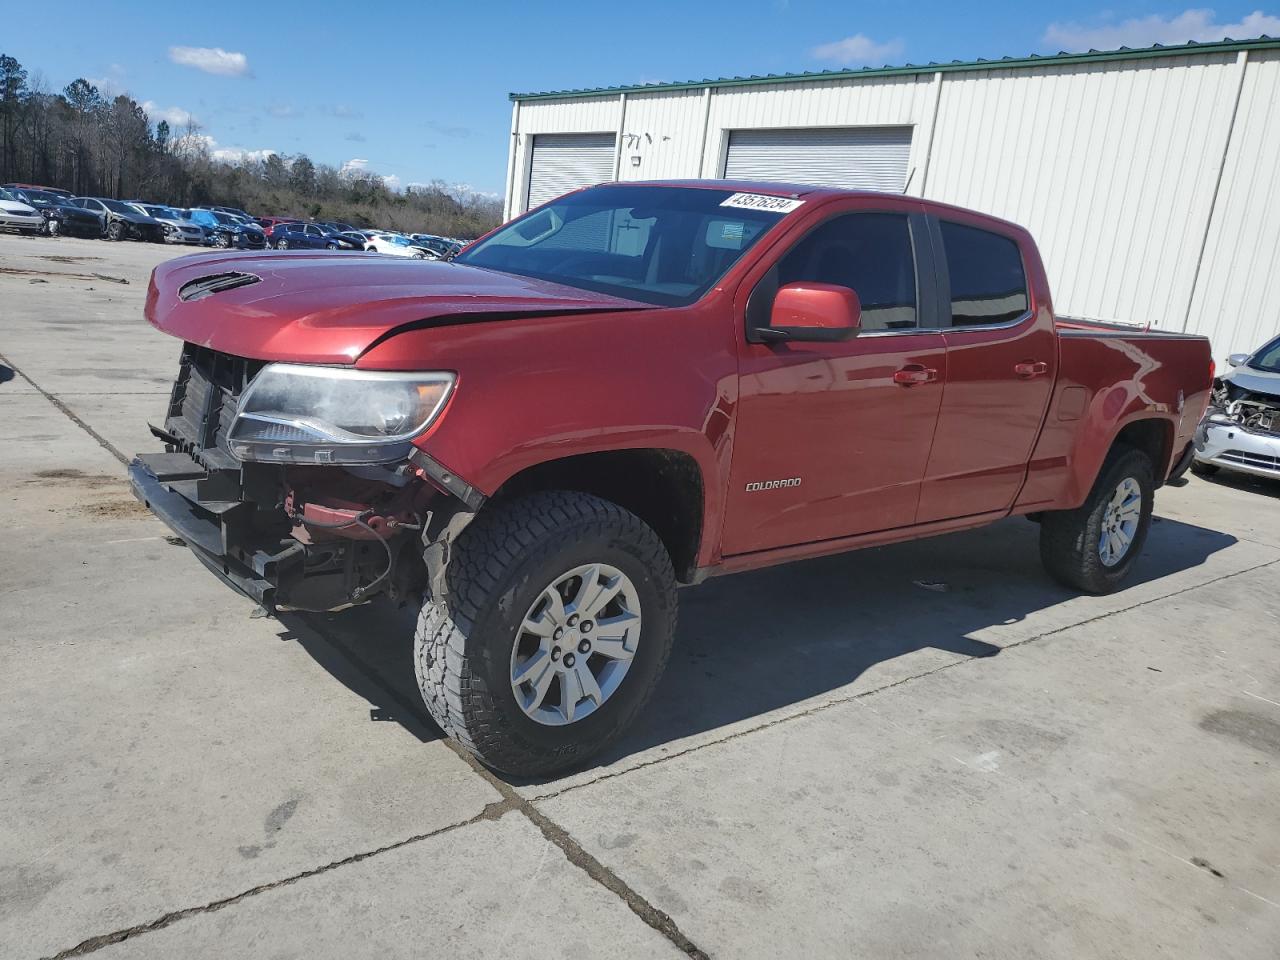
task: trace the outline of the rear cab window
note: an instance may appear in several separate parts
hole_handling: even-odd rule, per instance
[[[1015,322],[1026,315],[1030,307],[1026,277],[1019,245],[1010,237],[987,230],[944,220],[938,221],[950,284],[951,327],[974,327],[1000,325]]]

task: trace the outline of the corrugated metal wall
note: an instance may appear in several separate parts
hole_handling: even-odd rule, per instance
[[[1059,312],[1209,334],[1217,357],[1255,347],[1280,329],[1280,282],[1273,275],[1280,247],[1280,52],[1259,50],[1243,55],[1221,52],[1037,67],[720,87],[525,101],[517,105],[509,210],[525,210],[532,133],[616,131],[620,180],[722,175],[730,131],[765,128],[912,125],[908,192],[993,213],[1028,226],[1041,246]]]
[[[1231,117],[1237,77],[1234,55],[1226,54],[1188,66],[1186,58],[1074,65],[1031,70],[973,72],[944,79],[925,196],[977,209],[1023,224],[1036,238],[1053,286],[1055,304],[1061,312],[1090,317],[1144,322],[1181,329]]]
[[[1251,350],[1280,331],[1280,53],[1251,53],[1243,84],[1232,137],[1188,320],[1188,330],[1212,333],[1216,356]]]

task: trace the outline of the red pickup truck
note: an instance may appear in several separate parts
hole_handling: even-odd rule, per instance
[[[1042,262],[1026,230],[974,212],[906,197],[767,183],[696,181],[597,186],[567,195],[497,229],[447,264],[310,253],[212,254],[174,259],[155,269],[145,308],[150,323],[185,342],[165,425],[152,427],[167,452],[140,455],[130,469],[135,492],[219,576],[269,610],[335,610],[376,599],[421,606],[414,648],[419,686],[432,717],[485,763],[510,774],[543,775],[581,762],[617,737],[650,697],[672,649],[677,585],[771,564],[979,526],[1016,513],[1040,520],[1043,563],[1058,581],[1091,593],[1113,590],[1133,566],[1149,527],[1154,491],[1186,458],[1213,379],[1206,339],[1055,319]]]

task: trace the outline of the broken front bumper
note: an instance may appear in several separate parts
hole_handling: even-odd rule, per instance
[[[189,546],[198,559],[222,580],[269,611],[275,611],[280,586],[288,587],[302,579],[305,567],[306,545],[287,537],[274,538],[254,528],[254,504],[239,500],[215,499],[217,492],[207,489],[207,474],[191,457],[183,453],[138,455],[128,469],[133,494]]]
[[[1198,427],[1195,437],[1195,459],[1200,462],[1263,477],[1280,478],[1280,435],[1257,433],[1234,424],[1206,421]]]

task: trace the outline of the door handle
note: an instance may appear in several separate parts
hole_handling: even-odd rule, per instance
[[[1048,366],[1047,362],[1041,361],[1023,361],[1015,364],[1014,369],[1017,376],[1024,379],[1028,379],[1043,375],[1048,372]]]
[[[933,368],[927,368],[920,364],[907,364],[893,374],[893,381],[898,385],[908,386],[936,381],[937,377],[937,370]]]

